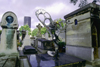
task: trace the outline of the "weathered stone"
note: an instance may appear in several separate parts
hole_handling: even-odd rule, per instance
[[[5,13],[2,18],[1,25],[2,29],[1,40],[0,51],[0,55],[4,54],[8,54],[17,53],[17,30],[16,29],[18,28],[18,24],[17,17],[13,12],[9,11]]]
[[[15,56],[3,56],[1,57],[0,58],[0,67],[15,67],[17,62],[17,57]]]

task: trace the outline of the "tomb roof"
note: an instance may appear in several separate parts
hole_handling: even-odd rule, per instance
[[[98,5],[94,3],[90,3],[86,5],[85,6],[74,11],[64,16],[64,20],[65,19],[72,16],[79,14],[82,14],[84,11],[84,13],[91,10],[88,9],[91,8],[98,8],[100,11],[100,5]]]

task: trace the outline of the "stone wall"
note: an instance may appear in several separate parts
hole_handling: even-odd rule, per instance
[[[87,16],[90,14],[88,13],[87,13],[83,15],[75,16],[76,17],[70,19],[69,18],[70,22],[73,22],[71,24],[67,25],[67,26],[66,30],[67,28],[66,32],[67,30],[66,37],[66,43],[69,45],[75,45],[79,46],[92,47],[91,38],[91,22],[89,17],[84,18],[86,17],[83,16]],[[75,25],[74,19],[77,19],[78,23],[79,24]],[[81,17],[82,17],[82,18],[81,19]]]
[[[66,48],[66,53],[80,58],[90,61],[94,59],[93,54],[93,48],[89,47],[85,47],[73,46],[67,45]]]
[[[99,59],[100,57],[100,46],[98,49]]]
[[[92,44],[91,29],[91,23],[90,16],[90,12],[76,16],[73,17],[69,19],[70,23],[69,25],[68,23],[66,30],[67,28],[66,32],[67,30],[66,37],[66,45],[67,43],[66,48],[66,53],[70,54],[71,55],[76,56],[83,59],[90,61],[94,60],[94,58],[93,54],[94,48],[92,48]],[[76,26],[74,20],[77,19],[77,24]]]

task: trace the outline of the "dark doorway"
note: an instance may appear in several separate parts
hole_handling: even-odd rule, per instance
[[[92,46],[94,49],[94,53],[93,51],[94,56],[94,60],[99,58],[98,53],[98,40],[97,29],[95,25],[93,25],[92,28]]]

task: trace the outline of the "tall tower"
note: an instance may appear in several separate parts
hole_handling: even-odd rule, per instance
[[[27,16],[25,16],[24,19],[24,25],[29,25],[29,28],[31,28],[31,17]]]

